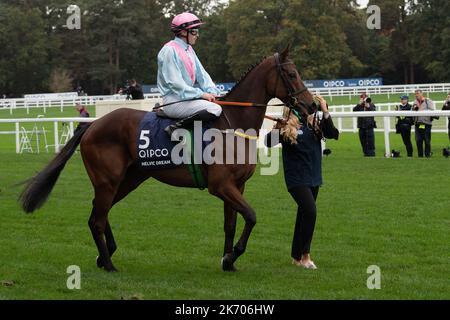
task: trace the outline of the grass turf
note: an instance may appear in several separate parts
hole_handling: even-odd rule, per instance
[[[51,154],[14,154],[9,141],[0,135],[0,299],[223,299],[450,299],[448,279],[450,228],[448,183],[450,160],[442,157],[440,149],[448,145],[447,134],[433,134],[432,143],[434,155],[431,159],[384,159],[382,134],[376,134],[377,158],[362,158],[357,134],[344,133],[338,141],[328,141],[327,146],[333,150],[331,156],[323,160],[324,184],[319,193],[317,222],[311,255],[320,269],[314,271],[301,269],[291,264],[290,248],[295,218],[296,207],[286,190],[282,172],[274,176],[261,176],[258,171],[247,184],[245,196],[256,211],[258,222],[250,239],[247,251],[237,262],[238,273],[223,273],[220,267],[224,236],[222,202],[204,191],[176,188],[149,180],[110,211],[110,221],[119,247],[113,260],[120,273],[108,274],[95,266],[96,248],[87,225],[93,193],[79,154],[75,154],[64,170],[47,204],[33,215],[22,214],[16,200],[21,188],[12,186],[36,173],[52,158]],[[66,286],[68,265],[78,265],[81,269],[81,290],[69,290]],[[378,265],[381,269],[381,290],[369,290],[366,285],[369,265]],[[404,151],[399,135],[392,135],[391,146]],[[236,239],[240,234],[243,224],[239,215]]]

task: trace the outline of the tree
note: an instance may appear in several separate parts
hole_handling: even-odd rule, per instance
[[[0,53],[0,90],[16,96],[25,93],[31,93],[45,90],[51,66],[47,65],[49,45],[45,31],[45,24],[40,10],[35,8],[23,9],[13,6],[0,3],[0,43],[4,44]]]
[[[317,1],[312,6],[311,1],[293,0],[259,0],[241,1],[233,1],[226,11],[229,51],[228,60],[235,76],[242,72],[249,65],[263,55],[267,55],[279,50],[287,44],[292,43],[291,57],[301,70],[304,78],[308,79],[321,78],[332,78],[344,73],[349,75],[363,67],[360,61],[352,52],[346,42],[347,38],[338,21],[338,17],[342,17],[340,4],[323,0]]]
[[[63,92],[67,92],[71,90],[72,88],[72,83],[73,79],[68,70],[60,68],[55,68],[57,69],[52,70],[51,75],[50,73],[49,87],[51,91],[56,93]]]
[[[231,2],[224,15],[227,34],[227,43],[229,47],[227,62],[231,69],[232,75],[236,78],[246,70],[251,65],[258,61],[265,55],[271,54],[283,45],[278,37],[282,28],[283,16],[288,4],[287,0],[238,0]]]
[[[414,49],[412,50],[413,58],[424,70],[425,74],[423,78],[436,82],[443,81],[448,81],[450,78],[450,71],[449,67],[450,59],[450,49],[448,45],[450,38],[450,21],[448,14],[450,11],[450,2],[443,0],[417,0],[410,3],[412,12],[411,21],[414,38],[412,45]]]

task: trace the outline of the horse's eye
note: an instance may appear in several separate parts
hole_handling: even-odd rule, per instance
[[[290,74],[289,72],[289,76],[291,79],[295,79],[297,76],[295,72],[291,72]]]

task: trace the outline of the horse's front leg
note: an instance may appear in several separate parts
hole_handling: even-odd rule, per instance
[[[256,213],[245,200],[242,194],[243,190],[243,187],[239,188],[236,185],[228,184],[218,189],[216,195],[225,201],[225,231],[226,235],[225,242],[225,253],[222,262],[223,271],[235,271],[234,263],[238,258],[241,255],[245,252],[249,237],[253,228],[256,223]],[[231,249],[232,243],[234,236],[236,224],[235,212],[233,217],[233,211],[239,212],[243,217],[245,221],[245,225],[239,240],[232,250]]]
[[[235,271],[233,257],[233,246],[236,227],[236,221],[237,215],[236,210],[233,209],[231,204],[224,202],[224,227],[225,237],[224,250],[222,262],[222,267],[224,271]]]

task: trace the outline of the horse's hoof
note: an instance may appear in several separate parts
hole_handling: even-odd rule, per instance
[[[237,271],[237,270],[234,265],[231,257],[226,255],[227,256],[223,257],[221,262],[223,271],[229,272],[233,272]]]
[[[105,267],[105,271],[112,273],[117,272],[119,271],[113,266],[109,267]]]
[[[101,257],[97,256],[96,261],[97,267],[99,268],[103,268],[104,266],[103,261],[99,258]]]

